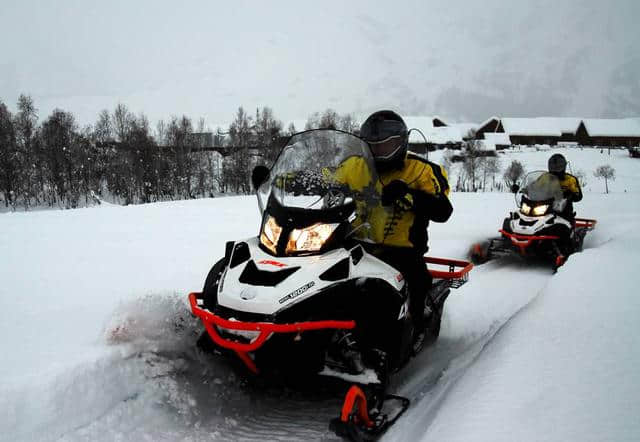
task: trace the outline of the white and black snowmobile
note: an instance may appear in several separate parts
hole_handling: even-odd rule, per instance
[[[332,422],[331,428],[341,436],[359,440],[376,438],[409,406],[409,399],[385,394],[388,376],[403,366],[416,352],[412,344],[413,322],[409,316],[407,287],[402,275],[395,269],[367,252],[370,208],[380,204],[374,161],[368,145],[354,134],[333,130],[312,130],[293,135],[281,152],[271,170],[258,165],[252,176],[263,218],[257,237],[227,243],[224,257],[211,268],[202,293],[190,293],[189,298],[193,313],[201,319],[207,332],[201,337],[219,352],[237,356],[252,373],[292,373],[296,375],[323,375],[341,378],[353,384],[346,397],[341,415]],[[452,287],[458,287],[466,281],[472,264],[464,261],[425,257],[425,261],[445,268],[441,271],[431,270],[434,282],[428,295],[434,310],[424,307],[431,342],[438,336],[443,305]],[[350,161],[358,161],[362,185],[346,184],[339,174],[342,165]]]
[[[528,257],[536,257],[551,261],[555,269],[564,264],[570,254],[581,251],[586,234],[595,228],[596,220],[583,218],[575,218],[568,201],[562,190],[559,179],[554,175],[545,171],[534,171],[526,175],[521,186],[514,186],[516,204],[519,210],[511,213],[503,222],[503,227],[499,231],[502,236],[490,240],[483,244],[476,244],[472,247],[471,256],[474,262],[481,263],[498,256],[513,254]]]

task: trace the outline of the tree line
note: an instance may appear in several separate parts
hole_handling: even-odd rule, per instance
[[[26,94],[18,98],[16,114],[12,114],[0,99],[0,196],[5,207],[14,210],[18,208],[47,207],[73,208],[108,201],[120,204],[132,204],[213,196],[222,193],[245,194],[250,192],[250,172],[257,162],[268,164],[274,160],[287,137],[297,131],[293,123],[285,130],[270,107],[257,108],[254,116],[240,107],[226,131],[218,129],[215,137],[201,118],[196,124],[187,116],[173,116],[167,121],[161,120],[152,128],[145,114],[134,114],[123,104],[118,104],[113,111],[103,110],[93,125],[80,127],[72,113],[56,108],[41,123],[33,99]],[[352,114],[341,115],[330,109],[312,114],[303,129],[330,128],[355,131],[359,126]]]

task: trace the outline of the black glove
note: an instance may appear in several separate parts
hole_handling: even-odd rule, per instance
[[[409,188],[407,184],[403,181],[399,180],[394,180],[383,188],[381,196],[381,201],[384,206],[388,206],[403,198],[409,192]]]
[[[563,193],[564,198],[565,198],[569,201],[573,201],[574,197],[574,195],[571,191],[567,190],[564,190]]]

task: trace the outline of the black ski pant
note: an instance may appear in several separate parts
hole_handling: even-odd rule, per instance
[[[428,293],[432,285],[432,278],[428,270],[422,254],[412,248],[374,246],[369,252],[375,256],[396,269],[401,273],[407,284],[410,298],[410,313],[415,325],[419,329],[424,328],[424,312],[425,300],[430,308],[435,311],[435,307],[430,297],[427,299]]]

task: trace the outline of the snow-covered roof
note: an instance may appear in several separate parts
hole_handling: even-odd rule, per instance
[[[505,132],[510,135],[523,136],[555,136],[560,137],[562,134],[560,127],[555,123],[542,118],[502,118],[501,122]]]
[[[409,116],[403,118],[406,124],[409,129],[419,129],[425,136],[428,143],[438,144],[457,143],[462,142],[462,134],[459,128],[454,126],[438,127],[433,126],[433,116]],[[424,141],[423,137],[416,131],[412,131],[410,134],[410,143],[423,143]]]
[[[484,134],[484,138],[488,143],[492,143],[494,145],[511,145],[511,141],[509,135],[505,133],[496,133],[486,132]]]
[[[562,133],[568,133],[575,134],[582,120],[580,118],[570,117],[539,117],[535,119],[550,127],[556,128]]]
[[[624,119],[586,119],[582,120],[588,133],[592,137],[640,137],[640,118],[626,118]]]
[[[482,128],[491,122],[495,120],[499,122],[500,120],[500,118],[496,116],[493,116],[485,120],[475,127],[478,129]]]
[[[467,135],[468,134],[470,130],[477,130],[480,126],[476,123],[452,123],[454,124],[449,124],[450,127],[457,127],[463,137]]]
[[[559,117],[514,118],[501,118],[493,116],[476,127],[481,128],[493,121],[501,121],[504,131],[510,135],[523,136],[550,136],[559,137],[564,133],[570,133],[575,134],[580,123],[581,118]]]

